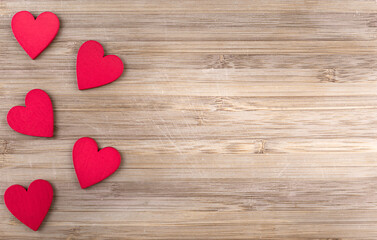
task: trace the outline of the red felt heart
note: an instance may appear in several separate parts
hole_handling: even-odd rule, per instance
[[[121,155],[115,148],[109,147],[104,148],[98,151],[98,147],[96,142],[94,139],[87,137],[83,137],[76,141],[73,148],[72,154],[73,158],[73,162],[77,177],[81,187],[83,189],[95,184],[103,180],[115,172],[118,168],[120,164],[121,160]]]
[[[4,201],[6,205],[9,210],[17,219],[30,228],[36,232],[47,214],[51,205],[53,197],[53,189],[51,185],[48,181],[38,179],[32,182],[29,186],[28,191],[23,187],[19,185],[13,185],[8,188],[4,194]]]
[[[114,81],[120,77],[123,71],[124,67],[122,60],[118,57],[114,55],[109,55],[104,57],[104,51],[102,45],[95,41],[91,40],[84,43],[80,48],[78,52],[77,59],[76,67],[78,88],[81,90],[93,88],[101,86],[110,83]]]
[[[26,96],[25,103],[26,107],[20,106],[16,106],[11,109],[8,113],[7,118],[8,125],[14,130],[20,133],[27,135],[42,137],[53,137],[53,132],[54,124],[53,109],[51,101],[47,93],[42,90],[38,89],[31,90]]]
[[[59,25],[60,25],[58,17],[54,13],[48,12],[44,12],[35,19],[33,15],[26,11],[22,11],[17,13],[13,16],[11,25],[15,37],[19,43],[29,56],[34,59],[50,44],[55,37],[59,29]]]

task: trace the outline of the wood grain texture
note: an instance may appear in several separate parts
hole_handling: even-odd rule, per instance
[[[151,1],[129,0],[36,1],[0,0],[0,239],[296,239],[377,239],[377,8],[376,0],[252,0],[183,1],[155,0]],[[3,199],[4,189],[13,184],[27,185],[38,177],[52,182],[55,196],[50,212],[38,232],[33,232],[16,220],[6,209]],[[71,150],[76,140],[82,136],[95,137],[100,147],[113,146],[121,152],[123,161],[118,171],[103,182],[85,190],[81,189],[76,179],[71,157]],[[21,135],[10,129],[6,122],[6,115],[11,106],[23,104],[25,93],[34,88],[41,88],[51,96],[55,110],[56,126],[54,139],[43,139]],[[79,91],[76,84],[75,67],[76,54],[81,44],[90,39],[100,41],[107,54],[118,54],[126,64],[125,73],[114,83],[97,89]],[[61,28],[55,40],[35,61],[30,60],[14,38],[10,26],[12,15],[25,9],[37,15],[47,10],[56,13],[61,22]]]

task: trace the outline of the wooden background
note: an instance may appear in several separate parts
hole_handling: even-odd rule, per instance
[[[7,1],[0,1],[0,239],[319,239],[377,239],[377,1],[373,0],[215,0],[157,0]],[[86,190],[79,189],[72,163],[71,152],[74,142],[83,135],[95,138],[101,147],[112,146],[121,151],[123,160],[120,169],[107,180]],[[38,232],[31,231],[12,216],[4,206],[3,193],[9,185],[18,184],[25,186],[39,177],[53,183],[55,197],[51,210]],[[81,44],[90,39],[103,43],[106,54],[118,54],[126,64],[126,71],[116,82],[100,88],[83,91],[77,89],[75,73],[76,54]],[[23,105],[26,92],[35,88],[41,88],[51,95],[54,104],[56,121],[55,138],[48,139],[25,136],[13,131],[6,123],[6,114],[13,105]],[[21,10],[28,10],[36,16],[45,11],[56,12],[61,22],[61,28],[55,40],[35,61],[31,60],[15,40],[10,27],[12,15]]]

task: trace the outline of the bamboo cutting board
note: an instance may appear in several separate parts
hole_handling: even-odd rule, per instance
[[[0,0],[0,239],[330,239],[377,239],[377,3],[373,0],[332,0],[328,1],[278,0],[201,0],[186,0],[42,1]],[[80,189],[72,164],[71,151],[76,139],[85,136],[95,138],[101,148],[112,145],[121,152],[123,161],[118,171],[103,182],[85,190]],[[38,232],[34,232],[23,225],[8,212],[4,204],[3,193],[12,184],[27,186],[38,177],[50,181],[54,188],[55,197],[48,215]],[[23,104],[25,94],[33,88],[41,88],[51,96],[55,111],[55,137],[50,140],[17,134],[6,124],[6,115],[11,106]],[[125,73],[114,83],[95,89],[79,91],[76,84],[75,67],[77,50],[86,40],[97,40],[104,46],[106,54],[117,54],[125,63]],[[15,40],[10,27],[11,17],[20,10],[28,10],[36,16],[45,11],[52,11],[60,18],[61,28],[55,40],[35,61],[31,60]]]

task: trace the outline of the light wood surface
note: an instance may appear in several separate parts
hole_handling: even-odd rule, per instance
[[[373,0],[249,0],[196,0],[36,1],[0,0],[0,239],[330,239],[377,239],[377,2]],[[38,177],[50,181],[54,187],[55,197],[50,212],[37,233],[24,226],[7,211],[3,199],[4,189],[13,184],[27,185]],[[83,136],[94,137],[101,147],[112,146],[121,151],[123,159],[120,169],[105,181],[85,190],[80,189],[72,164],[71,152],[74,141]],[[56,121],[55,138],[47,139],[25,136],[15,132],[6,124],[6,113],[12,106],[23,104],[25,94],[33,88],[41,88],[50,94],[54,103]],[[81,44],[90,39],[99,41],[104,46],[106,54],[118,54],[126,64],[125,73],[116,82],[100,88],[83,91],[77,89],[75,73],[76,54]],[[34,61],[23,51],[13,36],[10,26],[12,16],[20,10],[29,10],[36,16],[45,11],[56,12],[61,22],[61,29],[52,44]]]

